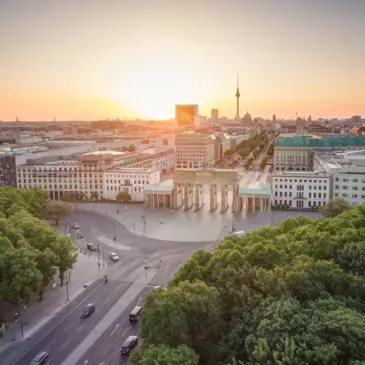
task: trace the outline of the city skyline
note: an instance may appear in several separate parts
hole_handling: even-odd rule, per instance
[[[253,116],[270,117],[275,113],[279,118],[292,118],[296,115],[329,118],[333,117],[346,118],[355,115],[365,115],[365,75],[364,71],[365,53],[362,42],[365,36],[365,1],[326,0],[314,1],[263,0],[258,4],[243,0],[210,1],[209,6],[189,0],[184,2],[160,0],[153,2],[143,1],[79,1],[71,3],[60,2],[5,0],[0,3],[0,43],[2,47],[1,69],[5,70],[0,87],[0,120],[54,120],[80,120],[112,118],[129,119],[169,119],[174,117],[175,104],[198,104],[200,115],[210,115],[210,110],[217,107],[220,115],[233,118],[236,111],[236,79],[238,70],[240,77],[240,110],[241,118],[248,110]]]

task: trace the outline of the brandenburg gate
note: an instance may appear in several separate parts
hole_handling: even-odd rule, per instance
[[[164,192],[161,186],[157,191],[153,189],[149,191],[145,189],[146,193],[152,193],[152,199],[148,194],[144,204],[149,207],[157,207],[159,203],[158,197],[156,198],[157,193],[164,195],[163,200],[164,207],[166,201],[172,209],[178,209],[183,206],[186,211],[193,207],[195,211],[199,210],[204,206],[203,195],[203,184],[210,184],[210,199],[209,211],[215,211],[218,207],[218,194],[220,194],[220,202],[221,212],[226,212],[230,205],[228,199],[228,191],[230,186],[232,186],[233,197],[231,204],[232,211],[236,212],[238,208],[238,174],[237,170],[227,169],[216,169],[202,168],[200,169],[178,169],[174,171],[174,179],[172,188],[166,187]]]

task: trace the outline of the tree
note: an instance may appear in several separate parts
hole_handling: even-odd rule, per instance
[[[96,191],[95,191],[91,193],[91,200],[94,200],[96,204],[97,201],[98,202],[99,197],[99,193]]]
[[[130,358],[130,361],[132,365],[198,365],[199,361],[199,358],[197,354],[187,346],[183,345],[174,348],[161,344],[159,345],[151,345],[144,348],[142,350],[133,352]]]
[[[45,287],[51,282],[58,268],[62,281],[64,272],[72,266],[76,260],[75,249],[68,237],[61,236],[44,221],[38,218],[41,207],[50,208],[50,201],[46,201],[47,196],[41,189],[27,190],[15,189],[7,187],[0,187],[0,205],[3,210],[3,215],[0,215],[0,299],[15,304],[22,302],[28,302],[34,295],[38,294],[39,299],[42,299]],[[42,209],[49,215],[53,210]],[[61,201],[62,205],[70,205]]]
[[[126,202],[131,200],[131,195],[129,193],[122,191],[120,191],[117,195],[116,200],[120,202]]]
[[[57,238],[56,243],[52,246],[52,250],[57,256],[57,264],[59,272],[60,284],[62,287],[64,280],[64,275],[67,270],[72,268],[77,259],[76,249],[69,237],[65,236],[61,236]]]
[[[61,220],[70,214],[71,214],[72,210],[72,206],[69,202],[65,202],[60,200],[48,200],[45,207],[44,211],[44,215],[46,219],[50,219],[54,221],[56,225],[58,225],[60,220]]]
[[[140,332],[143,343],[142,349],[135,355],[137,360],[151,358],[157,363],[161,361],[157,354],[166,350],[156,350],[156,355],[145,355],[146,347],[165,345],[170,350],[182,345],[187,346],[198,355],[200,364],[289,365],[293,364],[336,365],[363,365],[365,361],[365,204],[339,213],[330,213],[335,217],[312,219],[301,216],[287,219],[278,226],[261,228],[247,233],[242,237],[228,236],[212,252],[198,251],[181,267],[169,284],[168,290],[146,295],[145,312],[141,315]]]
[[[38,292],[42,284],[42,274],[37,268],[35,262],[35,253],[24,247],[17,249],[9,249],[0,256],[0,298],[11,303],[15,304],[19,302],[28,302],[30,299],[33,293]]]
[[[193,348],[200,357],[206,360],[214,358],[215,354],[209,344],[213,341],[218,339],[219,331],[219,307],[220,303],[217,290],[209,287],[201,282],[192,283],[182,282],[175,287],[168,291],[161,291],[149,294],[141,318],[141,327],[140,331],[146,345],[159,343],[171,346],[177,346],[181,344],[188,345]],[[156,320],[161,324],[156,327]],[[161,332],[161,328],[166,329]]]
[[[335,217],[340,214],[347,210],[350,210],[351,208],[350,204],[345,200],[341,198],[337,198],[329,201],[325,206],[320,209],[321,213],[326,217]]]

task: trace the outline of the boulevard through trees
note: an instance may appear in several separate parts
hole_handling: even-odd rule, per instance
[[[60,235],[42,219],[49,205],[47,192],[39,188],[27,189],[16,189],[8,187],[0,187],[0,299],[14,304],[21,303],[26,303],[36,294],[41,301],[45,289],[57,273],[63,286],[64,274],[76,261],[76,255],[75,248],[69,237]],[[54,213],[50,217],[55,220]]]
[[[174,363],[176,356],[180,356],[180,364],[259,365],[275,364],[356,365],[365,365],[365,204],[349,210],[337,201],[327,214],[332,218],[323,217],[315,220],[302,216],[287,219],[278,226],[269,226],[247,233],[243,237],[229,236],[212,252],[199,250],[183,265],[170,282],[168,289],[147,294],[140,322],[140,334],[143,344],[131,357],[131,364],[138,365],[161,363]],[[186,345],[190,351],[184,350],[184,357],[176,350]]]

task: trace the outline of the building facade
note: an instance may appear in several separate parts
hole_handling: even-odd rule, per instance
[[[326,205],[330,198],[330,176],[324,172],[313,171],[311,172],[284,171],[277,173],[275,172],[272,177],[272,202],[274,206],[284,206],[295,210],[310,209]]]
[[[122,168],[120,169],[115,169],[108,171],[103,174],[103,185],[104,189],[103,194],[103,198],[110,200],[116,200],[117,196],[120,191],[130,194],[132,201],[144,201],[144,188],[149,185],[157,185],[160,181],[160,170],[153,169],[129,168]]]
[[[71,158],[63,160],[50,161],[38,159],[30,160],[24,165],[17,166],[17,187],[22,188],[40,187],[48,191],[50,199],[60,199],[67,195],[76,199],[90,198],[107,199],[115,199],[118,191],[125,191],[129,193],[134,201],[143,198],[143,186],[158,183],[160,178],[160,169],[151,169],[154,162],[153,155],[130,152],[104,151],[98,151],[96,152],[86,153],[76,158]],[[172,158],[168,155],[157,157],[160,162],[162,158]]]
[[[354,150],[358,150],[365,147],[365,136],[331,136],[322,137],[306,135],[307,136],[291,136],[279,137],[276,143],[274,153],[274,171],[313,171],[313,160],[315,151],[323,152],[330,151],[334,153],[337,151]]]
[[[176,105],[175,108],[175,117],[176,123],[178,127],[187,127],[194,128],[195,126],[199,126],[198,105]]]
[[[17,185],[16,164],[16,159],[14,155],[10,155],[4,154],[6,155],[0,155],[0,186],[9,186],[16,187]]]
[[[208,166],[214,166],[215,162],[215,141],[210,135],[206,135],[192,132],[188,132],[183,134],[176,136],[175,144],[176,150],[176,168],[198,168]]]

